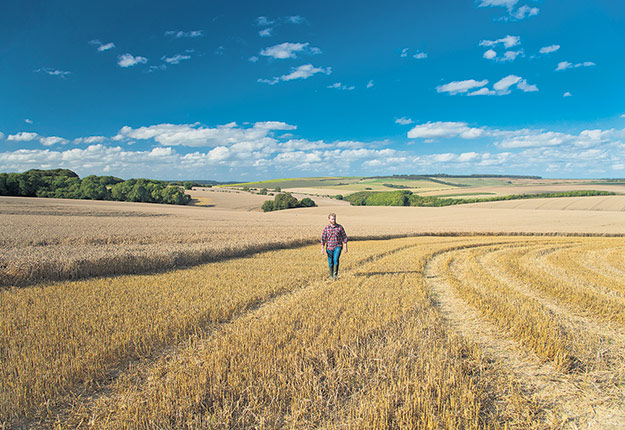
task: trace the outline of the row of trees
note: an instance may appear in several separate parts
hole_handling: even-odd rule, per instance
[[[275,196],[273,201],[269,200],[265,201],[262,206],[262,210],[266,212],[287,209],[291,208],[306,207],[313,207],[317,206],[313,200],[309,198],[304,198],[300,201],[289,193],[280,193]]]
[[[402,191],[380,192],[370,192],[364,191],[351,194],[344,198],[353,205],[372,206],[410,206],[437,207],[461,204],[494,201],[525,199],[591,196],[614,195],[615,193],[606,191],[586,190],[546,193],[524,194],[491,197],[487,198],[442,198],[427,196],[421,196],[414,194],[408,190],[400,190]]]
[[[65,169],[42,170],[34,169],[23,173],[0,173],[0,195],[9,196],[42,197],[99,200],[108,200],[161,203],[184,205],[190,201],[190,196],[186,195],[180,186],[170,184],[166,182],[146,179],[135,179],[125,180],[111,176],[99,176],[91,175],[82,179],[73,171]]]

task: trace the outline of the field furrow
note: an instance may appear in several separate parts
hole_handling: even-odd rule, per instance
[[[560,247],[542,248],[536,251],[530,251],[522,249],[509,254],[510,258],[502,261],[503,270],[511,275],[516,279],[547,295],[551,296],[561,303],[576,306],[579,311],[598,316],[608,321],[613,321],[621,324],[625,323],[625,301],[617,297],[610,297],[592,288],[570,280],[567,274],[567,270],[576,271],[575,267],[568,266],[564,269],[545,263],[545,257],[555,252],[560,248],[569,248],[571,245],[564,245]]]
[[[545,362],[508,336],[506,331],[481,314],[481,309],[477,309],[467,303],[457,288],[448,281],[449,254],[441,254],[432,259],[426,266],[426,272],[428,283],[436,295],[441,311],[454,329],[460,334],[483,350],[487,358],[494,361],[493,366],[503,368],[512,375],[512,382],[541,406],[541,422],[549,427],[564,428],[586,428],[618,429],[625,418],[625,406],[623,402],[623,380],[625,373],[625,368],[614,360],[608,369],[604,366],[593,374],[564,372],[561,367],[554,367],[553,362]],[[500,258],[491,257],[511,252],[509,248],[490,248],[477,260],[486,272],[493,273],[488,269],[499,264]],[[460,272],[467,261],[462,256],[452,252],[452,256],[458,259],[453,268]],[[621,343],[617,351],[622,358],[624,352]],[[463,277],[461,288],[470,288]],[[573,327],[567,327],[570,334]],[[617,338],[622,342],[622,337]]]

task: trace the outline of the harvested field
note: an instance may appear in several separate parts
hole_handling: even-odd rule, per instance
[[[479,186],[468,188],[457,188],[445,191],[434,191],[419,193],[424,196],[431,195],[435,195],[443,197],[448,194],[455,194],[460,191],[465,192],[473,192],[478,197],[482,193],[501,196],[517,194],[531,194],[591,190],[614,192],[618,194],[625,194],[625,185],[617,185],[597,183],[590,183],[580,184],[574,183],[551,183],[524,185],[515,184],[504,186]]]
[[[623,277],[625,248],[620,238],[488,236],[423,237],[353,242],[343,260],[338,281],[327,280],[325,263],[317,245],[274,251],[152,275],[114,277],[3,290],[0,296],[0,420],[10,427],[131,428],[577,428],[618,429],[625,418],[625,288]]]
[[[625,234],[625,224],[620,213],[594,210],[578,211],[495,209],[482,204],[437,208],[328,206],[265,213],[216,207],[194,207],[116,202],[0,197],[0,286],[22,286],[38,282],[122,274],[149,273],[262,251],[317,242],[328,212],[336,212],[340,223],[344,224],[350,236],[363,238],[386,237],[426,234],[484,234],[517,233],[598,235]],[[238,194],[222,193],[237,200]]]
[[[545,198],[521,200],[514,200],[468,204],[467,207],[476,207],[477,204],[482,208],[504,209],[527,210],[557,210],[610,211],[625,212],[625,196],[598,196],[576,197]]]

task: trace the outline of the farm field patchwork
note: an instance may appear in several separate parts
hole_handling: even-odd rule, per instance
[[[0,294],[0,422],[27,427],[124,428],[616,428],[625,420],[625,282],[625,248],[621,238],[579,237],[425,237],[353,242],[344,258],[338,281],[327,279],[324,259],[318,245],[264,252],[159,274],[102,278],[2,290]]]

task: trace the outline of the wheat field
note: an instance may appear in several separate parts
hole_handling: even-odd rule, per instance
[[[472,428],[620,428],[625,420],[625,246],[620,238],[582,237],[457,236],[427,236],[354,242],[344,257],[338,281],[330,280],[318,245],[261,252],[162,273],[107,277],[3,289],[0,294],[0,423],[7,428],[349,428],[358,429],[407,428],[439,429]]]

